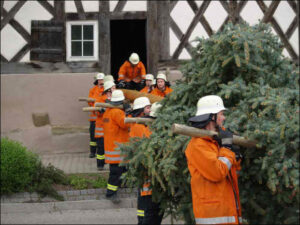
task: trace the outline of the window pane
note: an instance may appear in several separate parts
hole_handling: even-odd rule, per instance
[[[84,40],[93,40],[93,25],[84,25],[83,28]]]
[[[71,40],[82,40],[82,34],[81,27],[83,26],[79,25],[72,25],[71,28]]]
[[[82,56],[82,47],[81,42],[76,41],[72,41],[71,46],[72,44],[71,51],[71,56]]]
[[[94,47],[94,43],[91,41],[85,41],[83,44],[84,52],[83,50],[83,55],[86,56],[91,56],[95,55],[93,53]]]

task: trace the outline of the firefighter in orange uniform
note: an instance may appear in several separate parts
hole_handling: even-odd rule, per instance
[[[123,106],[124,110],[116,108],[107,108],[103,115],[104,138],[105,156],[105,163],[110,164],[110,170],[109,177],[107,185],[107,189],[106,198],[111,200],[114,203],[119,203],[120,200],[117,194],[117,191],[121,184],[121,180],[120,178],[123,172],[125,172],[125,167],[118,166],[122,159],[121,152],[116,143],[123,143],[128,142],[129,138],[129,131],[130,125],[124,123],[125,116],[125,112],[128,112],[130,109],[130,105],[124,102],[125,98],[123,92],[120,90],[113,90],[111,100],[107,103],[118,106]]]
[[[146,86],[141,90],[140,91],[140,92],[145,93],[151,93],[154,88],[154,76],[151,74],[147,74],[146,77]]]
[[[238,185],[237,172],[240,168],[241,155],[237,149],[232,145],[233,135],[230,131],[224,129],[223,124],[225,117],[222,111],[226,110],[220,97],[215,95],[211,95],[200,98],[197,104],[197,109],[196,116],[189,119],[193,126],[198,128],[220,132],[218,137],[193,137],[187,147],[185,153],[187,160],[188,166],[191,176],[191,186],[193,205],[193,210],[196,224],[241,224],[242,220]]]
[[[163,213],[160,213],[160,204],[152,201],[152,191],[150,185],[150,179],[146,178],[147,181],[144,183],[143,188],[139,190],[138,197],[137,210],[138,224],[161,224],[162,219],[163,217]],[[134,100],[133,110],[131,113],[133,117],[141,117],[156,118],[156,112],[161,106],[158,102],[154,103],[150,108],[151,103],[147,97],[140,97]],[[151,134],[149,127],[145,125],[136,123],[132,125],[129,133],[130,137],[144,137],[149,138]]]
[[[129,58],[129,61],[125,61],[121,67],[120,68],[118,74],[118,76],[119,74],[117,87],[120,88],[131,89],[140,91],[145,85],[146,72],[144,64],[141,62],[137,53],[132,53]]]
[[[102,109],[96,112],[97,117],[96,120],[95,133],[95,137],[97,145],[97,152],[96,156],[97,168],[99,170],[103,170],[105,162],[104,147],[104,136],[103,121],[102,121],[105,110],[103,107]],[[107,101],[105,100],[110,100],[111,98],[112,91],[114,91],[116,87],[114,82],[110,80],[105,82],[104,83],[104,90],[100,95],[96,97],[96,99],[95,103],[100,102],[100,103],[104,103]]]
[[[166,75],[161,73],[157,75],[156,80],[156,84],[154,89],[151,94],[163,97],[165,97],[165,96],[173,91],[170,87],[170,85],[166,78]]]
[[[89,158],[94,158],[95,156],[97,144],[94,135],[95,137],[95,131],[96,113],[95,111],[92,111],[89,118],[90,124],[89,130],[90,134],[90,153]],[[95,75],[94,79],[95,79],[94,83],[94,87],[90,89],[88,98],[97,98],[95,97],[100,95],[99,94],[103,92],[103,81],[104,75],[103,73],[99,73]],[[88,102],[89,106],[94,106],[94,102]]]

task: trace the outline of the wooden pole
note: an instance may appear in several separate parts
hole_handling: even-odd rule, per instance
[[[95,102],[95,99],[94,98],[84,97],[79,97],[78,100],[81,101],[94,102]]]
[[[133,123],[144,124],[151,123],[155,120],[154,119],[148,118],[143,118],[139,117],[131,118],[127,117],[124,119],[124,123]]]
[[[201,129],[196,128],[180,124],[173,124],[172,127],[172,131],[173,133],[185,135],[193,137],[200,137],[209,136],[211,137],[215,135],[218,135],[218,133],[214,131],[212,131]],[[244,138],[239,136],[233,135],[233,144],[239,145],[245,147],[255,147],[257,143],[256,141],[248,140]]]
[[[154,94],[144,93],[134,90],[123,89],[119,89],[123,91],[125,98],[130,100],[132,103],[136,98],[141,97],[148,97],[151,103],[158,102],[162,100],[163,98],[164,97],[153,95]]]
[[[101,110],[101,107],[84,107],[82,108],[83,112],[89,112],[94,111]]]
[[[123,105],[114,105],[107,103],[103,103],[97,102],[96,104],[95,102],[95,107],[108,108],[114,108],[123,109]]]

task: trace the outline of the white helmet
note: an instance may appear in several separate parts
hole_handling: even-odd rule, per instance
[[[159,73],[156,78],[156,80],[159,79],[163,79],[166,83],[167,80],[166,75],[162,73]]]
[[[110,101],[112,102],[116,102],[123,101],[125,98],[123,92],[120,90],[115,90],[112,92],[112,96]]]
[[[132,53],[129,58],[129,61],[133,64],[135,65],[139,63],[140,59],[139,61],[139,57],[137,53]]]
[[[154,80],[154,76],[151,74],[146,74],[146,80],[150,80],[153,81]]]
[[[197,103],[197,109],[196,116],[198,116],[207,114],[211,114],[211,113],[215,114],[223,110],[227,110],[224,106],[223,101],[219,96],[215,95],[207,95],[209,96],[205,96],[199,99]]]
[[[104,84],[104,91],[108,90],[109,89],[115,85],[115,83],[113,81],[109,80],[110,81],[105,81]]]
[[[133,103],[133,110],[140,109],[141,109],[149,105],[151,105],[151,104],[148,98],[146,97],[138,97],[140,98],[136,98]]]
[[[109,81],[114,81],[114,79],[112,75],[108,75],[104,76],[103,80],[104,78],[104,82],[111,80]]]
[[[157,114],[156,113],[158,109],[162,106],[160,103],[156,102],[154,103],[153,103],[150,110],[150,114],[148,114],[152,117],[157,117]]]
[[[103,73],[97,73],[95,77],[95,80],[104,79],[105,74]]]

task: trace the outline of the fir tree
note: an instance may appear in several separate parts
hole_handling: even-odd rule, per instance
[[[171,127],[173,123],[187,124],[188,118],[195,115],[197,102],[200,97],[211,94],[218,95],[223,98],[225,106],[228,110],[225,126],[241,136],[258,141],[257,148],[247,149],[241,148],[244,157],[239,182],[243,218],[250,224],[292,224],[299,223],[299,75],[298,68],[289,59],[282,57],[282,45],[279,41],[277,36],[273,35],[269,26],[265,24],[259,24],[252,26],[245,24],[232,25],[228,23],[223,30],[215,34],[208,39],[197,39],[197,46],[194,50],[192,60],[181,67],[184,79],[177,82],[172,93],[162,101],[162,107],[155,122],[151,125],[152,133],[150,139],[134,139],[128,144],[120,147],[127,155],[126,159],[128,171],[125,176],[126,183],[141,187],[146,176],[151,177],[154,200],[159,201],[163,209],[177,219],[184,219],[186,223],[194,223],[190,185],[190,177],[184,152],[190,137],[172,134]]]

